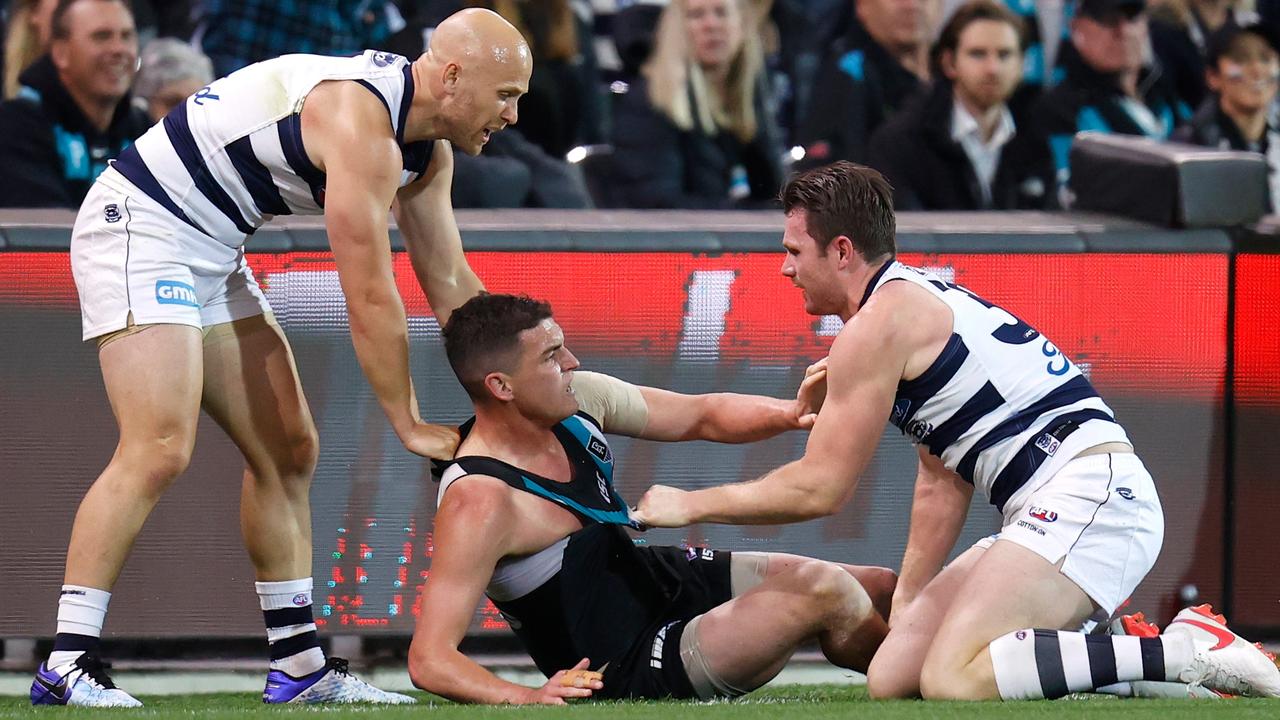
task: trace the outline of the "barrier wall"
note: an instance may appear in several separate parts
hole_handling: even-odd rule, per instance
[[[1269,468],[1278,454],[1268,436],[1280,413],[1275,297],[1277,257],[1235,256],[1224,232],[1181,233],[1086,216],[907,215],[900,219],[901,260],[933,269],[1010,310],[1042,331],[1087,372],[1126,427],[1161,488],[1168,535],[1160,561],[1134,599],[1135,605],[1167,618],[1176,608],[1178,590],[1193,583],[1204,600],[1230,604],[1236,623],[1280,628],[1280,577],[1266,571],[1267,524],[1280,502]],[[778,274],[781,219],[771,214],[687,213],[459,213],[470,261],[491,291],[523,292],[550,300],[582,365],[641,383],[687,392],[720,390],[790,396],[808,364],[826,353],[840,321],[806,316],[796,290]],[[418,588],[429,574],[435,490],[426,463],[401,449],[360,374],[348,336],[341,292],[318,226],[300,223],[253,239],[248,257],[291,341],[321,437],[321,457],[312,494],[318,622],[330,632],[410,633]],[[39,229],[0,215],[0,317],[6,340],[0,350],[0,584],[5,600],[0,636],[50,636],[66,541],[77,502],[114,450],[115,430],[91,346],[79,343],[79,312],[65,248],[67,229],[55,219]],[[203,418],[192,465],[153,514],[116,589],[107,634],[118,636],[257,636],[261,622],[236,524],[240,457],[218,429]],[[916,455],[896,430],[890,428],[851,505],[832,518],[788,527],[742,528],[709,525],[637,536],[643,542],[806,553],[830,559],[897,566],[905,541]],[[751,445],[656,444],[617,438],[614,443],[621,494],[634,500],[654,481],[696,486],[750,479],[802,453],[802,432]],[[396,274],[409,311],[413,370],[426,417],[451,423],[466,419],[468,404],[444,360],[438,329],[403,253],[396,253]],[[999,528],[995,511],[975,500],[959,549]],[[502,631],[502,619],[489,607],[477,611],[474,632]]]

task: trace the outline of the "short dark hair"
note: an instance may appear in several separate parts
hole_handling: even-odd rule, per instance
[[[451,367],[462,385],[473,399],[485,398],[483,379],[491,372],[510,370],[521,332],[534,327],[552,315],[551,304],[520,295],[481,293],[454,310],[442,331],[446,354]]]
[[[1027,47],[1028,37],[1026,24],[1023,18],[1017,15],[1004,4],[990,0],[969,0],[957,8],[943,28],[931,52],[931,62],[935,77],[944,77],[941,71],[941,56],[946,52],[954,54],[958,51],[960,36],[973,22],[984,21],[1002,22],[1011,26],[1017,35],[1019,50],[1025,54]]]
[[[846,161],[839,162],[807,171],[790,179],[782,189],[780,197],[785,215],[802,208],[806,213],[807,230],[824,252],[832,240],[841,235],[848,236],[865,261],[872,262],[886,257],[892,259],[896,254],[896,226],[891,185],[879,172],[872,168]]]
[[[1224,58],[1230,59],[1233,54],[1240,52],[1242,39],[1247,35],[1254,35],[1274,51],[1280,53],[1280,41],[1270,27],[1261,23],[1248,23],[1241,25],[1226,23],[1223,27],[1211,34],[1206,42],[1206,67],[1216,72],[1219,70],[1219,62]]]
[[[66,23],[66,15],[71,7],[82,0],[58,0],[51,17],[50,26],[50,34],[52,39],[64,40],[70,36],[70,29]],[[116,2],[124,6],[132,15],[133,9],[130,0],[97,0],[104,2]]]

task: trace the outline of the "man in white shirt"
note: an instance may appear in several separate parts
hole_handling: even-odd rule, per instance
[[[1049,186],[1052,176],[1047,145],[1019,127],[1008,103],[1022,76],[1025,37],[1023,20],[994,0],[972,0],[958,8],[942,32],[934,53],[938,80],[930,92],[915,99],[874,135],[869,163],[885,174],[893,185],[895,206],[899,210],[1043,209],[1050,200]]]

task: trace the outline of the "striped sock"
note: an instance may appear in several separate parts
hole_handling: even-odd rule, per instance
[[[72,662],[84,652],[98,649],[101,632],[111,595],[108,591],[76,585],[63,585],[60,593],[57,616],[57,627],[53,649],[45,666],[52,668]]]
[[[1004,635],[991,643],[989,649],[998,688],[1002,699],[1055,699],[1073,692],[1084,692],[1129,681],[1176,681],[1179,673],[1190,663],[1193,651],[1189,639],[1177,634],[1146,638],[1130,636],[1088,635],[1076,632],[1025,629]]]
[[[293,677],[301,677],[321,669],[325,664],[325,656],[320,647],[312,612],[312,592],[313,582],[311,578],[285,581],[255,583],[266,626],[271,653],[270,669],[282,671]]]

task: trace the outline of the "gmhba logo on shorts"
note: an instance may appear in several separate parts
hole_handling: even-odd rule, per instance
[[[169,304],[193,307],[199,307],[195,289],[190,285],[182,282],[169,280],[157,280],[155,287],[155,294],[157,302],[161,304]]]

